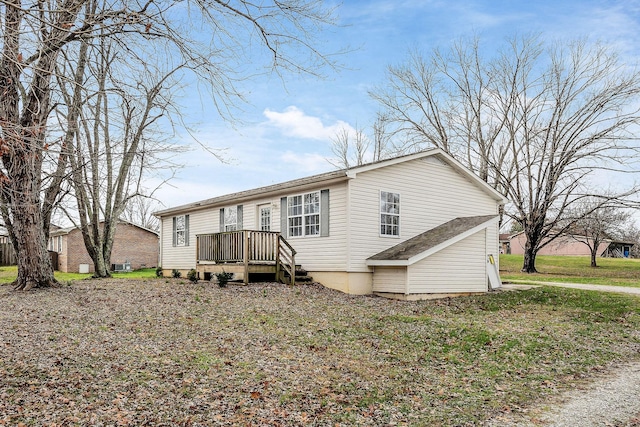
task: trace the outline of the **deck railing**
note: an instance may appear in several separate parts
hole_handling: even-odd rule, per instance
[[[197,235],[197,262],[202,261],[220,263],[245,263],[245,283],[248,279],[248,264],[253,263],[268,263],[273,262],[276,269],[276,279],[283,282],[295,283],[295,249],[277,232],[270,232],[250,230],[239,230],[226,232]]]

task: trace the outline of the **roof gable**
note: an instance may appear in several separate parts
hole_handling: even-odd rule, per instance
[[[507,200],[493,188],[441,149],[431,149],[415,153],[378,161],[354,167],[316,175],[272,185],[234,193],[216,197],[178,206],[155,212],[154,215],[160,217],[184,213],[212,207],[223,206],[230,203],[238,203],[253,199],[270,195],[282,194],[294,188],[298,190],[314,186],[344,181],[356,178],[358,174],[373,170],[391,166],[396,164],[434,156],[451,167],[459,174],[463,176],[482,191],[486,193],[500,204],[506,204]]]
[[[388,249],[370,257],[366,261],[367,265],[390,266],[408,266],[460,241],[493,224],[498,221],[498,216],[494,215],[488,215],[486,216],[480,216],[456,218],[398,244]]]
[[[80,226],[74,226],[63,228],[56,225],[52,225],[50,229],[50,236],[55,236],[66,235],[76,230],[80,230]],[[129,221],[123,219],[119,219],[118,223],[128,224],[129,225],[155,235],[159,237],[159,232],[142,226]],[[100,224],[104,226],[104,221],[101,221]]]

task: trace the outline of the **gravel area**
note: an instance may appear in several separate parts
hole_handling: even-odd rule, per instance
[[[610,377],[601,378],[584,389],[576,388],[563,397],[565,401],[558,407],[551,410],[540,418],[554,426],[561,427],[570,427],[579,425],[585,427],[592,426],[615,425],[640,425],[637,417],[640,413],[640,362],[616,369]]]
[[[535,427],[539,426],[552,427],[599,427],[603,426],[620,427],[640,427],[640,362],[616,367],[594,380],[578,386],[545,403],[528,410],[526,415],[521,414],[505,415],[496,418],[487,423],[488,426],[497,427]]]

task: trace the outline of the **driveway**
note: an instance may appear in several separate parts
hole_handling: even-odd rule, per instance
[[[614,426],[619,427],[640,427],[640,401],[638,397],[640,390],[640,362],[633,362],[623,366],[612,366],[607,372],[590,383],[581,385],[547,402],[541,404],[532,410],[533,414],[525,415],[513,414],[507,417],[491,420],[485,424],[491,427],[571,427],[575,426],[588,427]],[[577,289],[640,295],[640,288],[600,285],[554,282],[518,281],[503,284],[503,290],[516,290],[545,285]]]

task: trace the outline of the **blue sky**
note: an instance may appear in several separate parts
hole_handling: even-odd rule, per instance
[[[637,63],[640,56],[640,0],[532,0],[480,0],[470,1],[442,0],[370,1],[346,0],[336,11],[338,25],[322,35],[325,45],[336,50],[348,45],[352,50],[338,58],[345,68],[338,72],[327,71],[327,78],[321,80],[306,76],[285,76],[286,84],[278,76],[264,77],[248,82],[241,87],[248,101],[236,115],[237,124],[226,122],[219,117],[211,101],[200,95],[198,86],[186,87],[182,101],[188,105],[186,111],[200,141],[226,159],[224,164],[184,133],[177,135],[178,142],[189,146],[191,150],[176,157],[175,161],[186,165],[171,181],[156,193],[164,208],[332,170],[331,138],[341,127],[369,129],[379,107],[368,95],[369,90],[384,84],[386,67],[403,63],[410,48],[427,52],[436,47],[446,47],[456,39],[478,35],[486,46],[499,46],[508,36],[538,32],[547,40],[566,40],[584,37],[612,44],[630,64]],[[151,188],[159,182],[154,178],[146,184]]]

